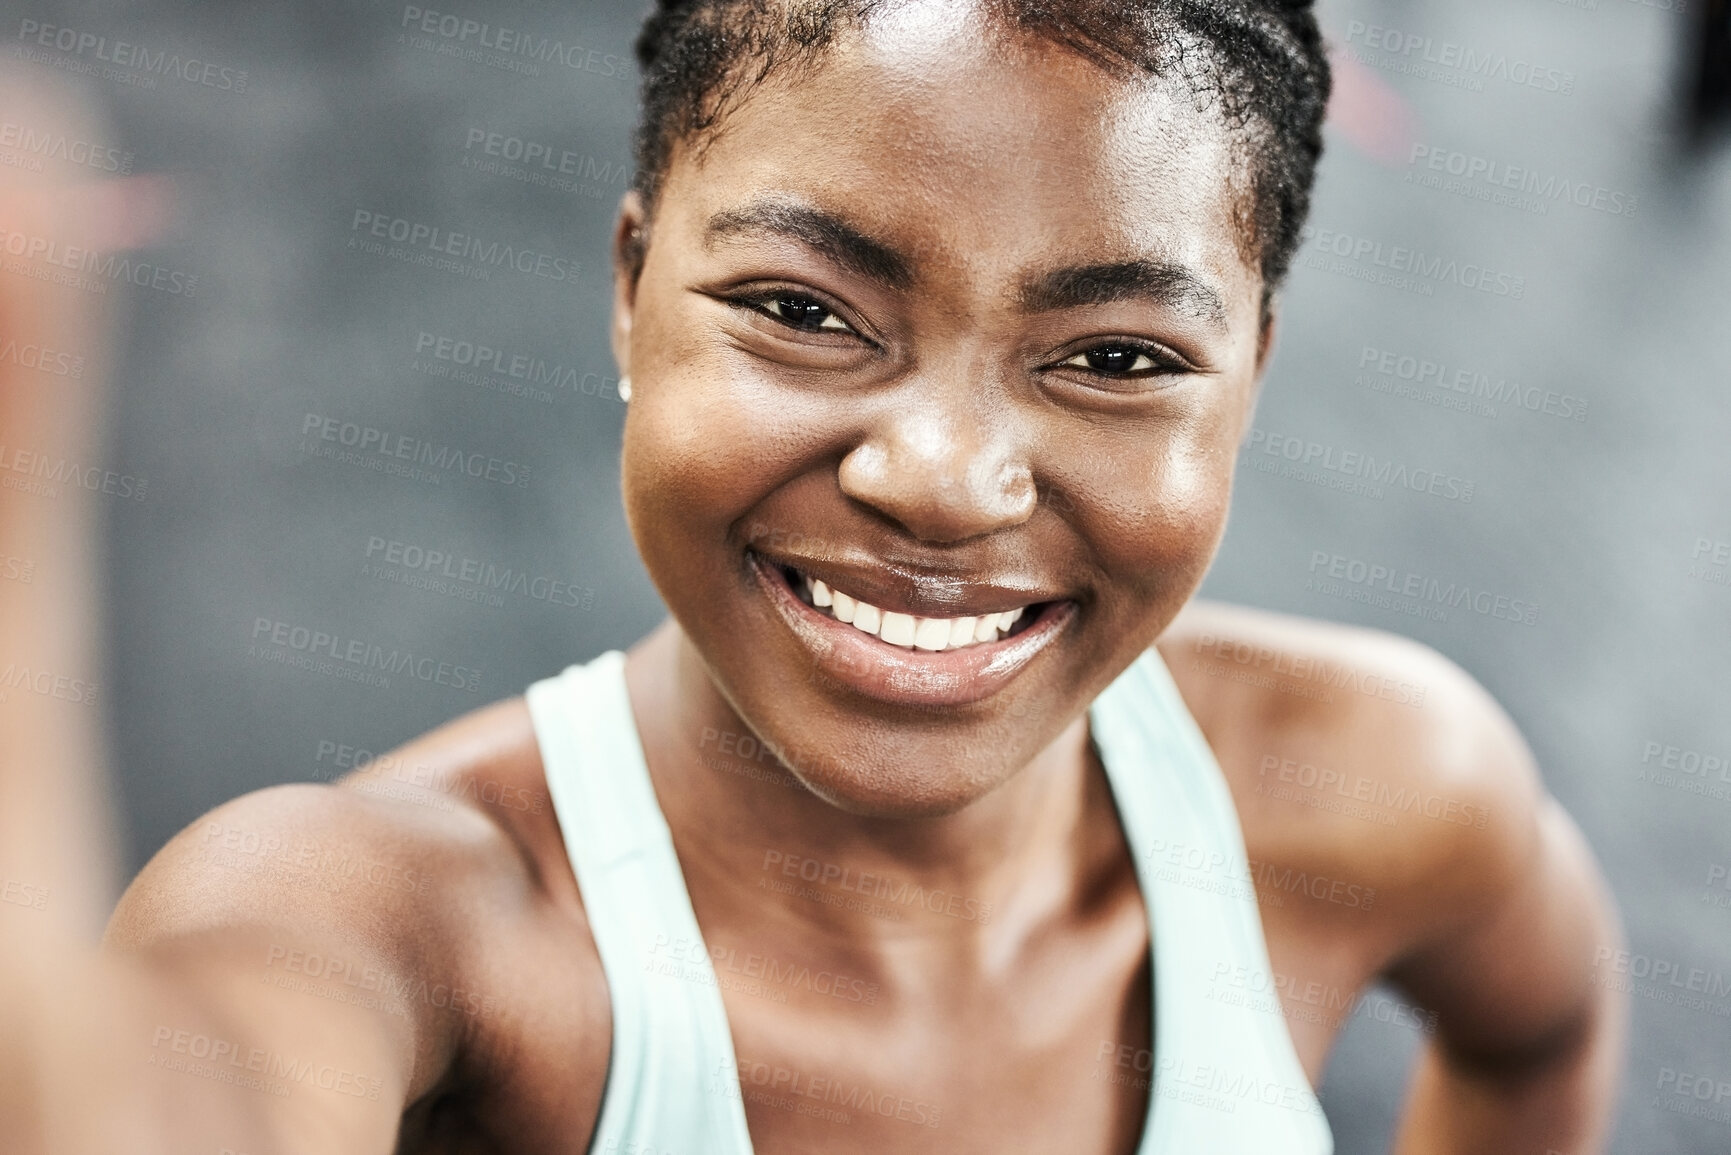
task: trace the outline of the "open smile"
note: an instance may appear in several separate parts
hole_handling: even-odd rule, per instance
[[[750,556],[756,575],[775,608],[813,658],[816,673],[872,698],[902,705],[959,706],[984,699],[1003,687],[1055,641],[1076,615],[1076,602],[1065,598],[987,609],[989,601],[1005,602],[1005,592],[994,589],[982,593],[975,612],[943,616],[922,615],[880,604],[890,598],[846,591],[847,577],[832,574],[828,580],[753,552]],[[957,608],[968,609],[965,588]]]
[[[879,608],[787,566],[792,576],[790,584],[814,608],[826,609],[834,619],[891,645],[931,652],[958,649],[995,642],[1010,633],[1015,624],[1027,616],[1027,607],[975,616],[943,617],[921,617]]]

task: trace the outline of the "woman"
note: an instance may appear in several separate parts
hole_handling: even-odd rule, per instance
[[[337,786],[267,790],[214,811],[167,846],[133,884],[110,925],[110,947],[144,984],[117,1052],[139,1061],[181,1150],[625,1152],[869,1151],[1328,1152],[1332,1141],[1311,1090],[1357,993],[1388,977],[1434,1022],[1401,1129],[1403,1152],[1597,1151],[1618,1066],[1621,1008],[1588,975],[1616,923],[1588,850],[1541,786],[1517,733],[1472,680],[1432,652],[1383,635],[1190,602],[1224,530],[1234,463],[1273,339],[1277,291],[1307,206],[1329,80],[1308,4],[1001,0],[703,0],[661,6],[639,41],[647,78],[637,181],[617,224],[614,346],[629,397],[622,470],[631,531],[672,617],[649,638],[427,735]],[[1357,808],[1319,805],[1297,785],[1328,781]]]

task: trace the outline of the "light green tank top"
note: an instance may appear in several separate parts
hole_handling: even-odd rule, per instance
[[[1140,1155],[1332,1155],[1332,1135],[1297,1057],[1271,981],[1271,969],[1237,813],[1217,764],[1156,650],[1149,650],[1090,706],[1090,727],[1121,817],[1150,920],[1153,982],[1153,1054],[1102,1049],[1096,1078],[1152,1081]],[[610,1065],[591,1151],[595,1155],[752,1155],[739,1070],[720,990],[650,778],[626,690],[622,653],[615,651],[532,686],[527,695],[547,780],[610,991],[613,1029]],[[898,1110],[905,1105],[887,1097],[864,1108]],[[954,1136],[956,1150],[972,1149],[965,1136]]]

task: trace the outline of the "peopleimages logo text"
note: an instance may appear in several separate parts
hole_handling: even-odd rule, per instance
[[[104,253],[87,247],[64,245],[57,239],[14,231],[0,225],[0,253],[30,261],[37,261],[58,268],[187,297],[194,297],[197,288],[198,276],[115,253]],[[106,286],[99,282],[78,283],[78,287],[106,292]]]
[[[1307,480],[1306,471],[1318,471],[1316,475],[1330,474],[1369,487],[1372,495],[1380,497],[1380,487],[1402,488],[1465,504],[1472,502],[1476,488],[1475,482],[1434,469],[1410,468],[1406,463],[1364,452],[1339,449],[1331,445],[1254,427],[1242,449],[1251,465],[1269,472],[1259,460],[1266,457],[1278,458],[1290,464],[1301,478]]]
[[[41,130],[11,121],[2,121],[0,125],[0,148],[16,150],[31,157],[59,161],[105,172],[127,175],[133,171],[134,153],[49,130]]]
[[[1473,262],[1466,262],[1417,249],[1330,229],[1306,225],[1300,231],[1300,241],[1323,259],[1331,257],[1425,282],[1454,284],[1465,289],[1517,300],[1524,299],[1527,287],[1526,277]]]
[[[108,38],[92,32],[25,19],[21,21],[18,39],[24,42],[158,76],[166,76],[213,89],[245,93],[249,74],[245,71],[164,51],[152,51],[145,46]]]
[[[1422,166],[1424,170],[1523,194],[1542,206],[1559,201],[1614,216],[1634,216],[1638,206],[1638,196],[1584,181],[1543,174],[1532,168],[1423,143],[1415,143],[1409,158],[1409,169]],[[1408,181],[1412,182],[1415,174],[1409,171]]]
[[[1573,95],[1577,76],[1571,71],[1542,65],[1492,50],[1486,50],[1409,31],[1353,20],[1348,23],[1346,43],[1395,57],[1411,66],[1410,70],[1423,78],[1457,82],[1468,81],[1467,87],[1481,91],[1484,82],[1496,80],[1555,94]]]
[[[529,484],[530,467],[523,464],[353,422],[347,422],[325,415],[308,413],[303,420],[303,446],[319,450],[321,441],[341,446],[362,462],[409,462],[435,470],[453,470],[467,476],[508,486],[525,487]]]
[[[497,565],[447,551],[371,535],[366,548],[363,575],[476,600],[502,604],[497,592],[511,593],[557,606],[586,609],[593,608],[595,589],[569,582]]]
[[[1325,579],[1447,608],[1465,607],[1482,616],[1525,625],[1536,625],[1539,606],[1534,602],[1511,597],[1462,581],[1444,581],[1400,568],[1314,549],[1309,566],[1310,580],[1306,587],[1326,586]]]
[[[629,183],[631,172],[630,165],[600,160],[591,155],[575,153],[552,145],[478,127],[468,129],[464,150],[466,154],[478,146],[484,155],[530,166],[538,166],[548,172],[625,188]]]
[[[86,360],[83,356],[55,349],[44,344],[8,340],[0,344],[0,364],[13,364],[50,375],[74,378],[83,378]]]
[[[617,398],[617,379],[556,362],[551,364],[544,358],[492,346],[484,342],[430,333],[422,330],[414,342],[417,367],[430,372],[420,357],[452,367],[434,375],[454,376],[456,370],[468,370],[524,383],[530,389],[541,387],[568,391],[594,397]]]
[[[494,51],[506,56],[543,63],[557,63],[570,69],[608,77],[632,79],[636,71],[628,58],[545,36],[416,6],[405,6],[399,27],[431,37],[437,37],[456,44]]]
[[[269,617],[257,617],[252,630],[252,648],[256,651],[270,647],[367,671],[406,676],[422,682],[474,692],[480,690],[481,670],[366,641]]]
[[[581,264],[576,260],[496,241],[486,241],[474,235],[362,209],[356,209],[351,224],[351,233],[388,240],[396,244],[495,268],[503,268],[557,282],[574,281],[581,271]]]
[[[1459,395],[1463,400],[1507,405],[1568,420],[1585,421],[1590,402],[1576,395],[1538,388],[1469,368],[1457,367],[1424,357],[1365,345],[1361,350],[1358,366],[1388,380],[1410,383],[1415,386],[1427,386]],[[1362,383],[1375,388],[1375,383],[1360,379]]]

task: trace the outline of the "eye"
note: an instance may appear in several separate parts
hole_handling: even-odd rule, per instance
[[[1086,369],[1099,374],[1116,377],[1145,376],[1157,371],[1174,369],[1171,362],[1160,359],[1153,351],[1141,346],[1125,344],[1107,344],[1078,354],[1063,362],[1064,366]]]
[[[806,332],[827,332],[852,333],[852,328],[831,310],[813,299],[793,294],[783,293],[759,300],[757,308],[792,328]]]

